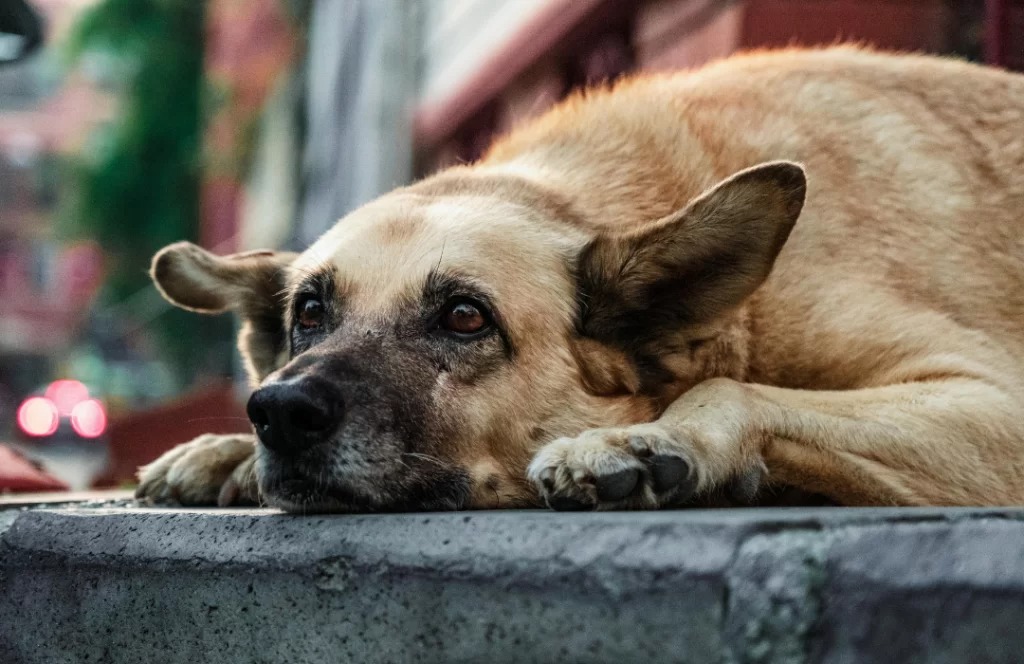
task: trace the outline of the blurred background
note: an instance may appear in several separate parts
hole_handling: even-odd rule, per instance
[[[131,484],[137,466],[200,433],[248,431],[242,404],[248,390],[234,347],[234,322],[229,316],[203,317],[170,308],[150,284],[145,270],[153,253],[167,243],[187,238],[219,253],[267,247],[302,249],[347,211],[398,185],[450,164],[474,160],[496,135],[543,111],[575,88],[636,72],[688,68],[741,49],[854,40],[890,49],[945,53],[1015,69],[1024,69],[1024,0],[0,0],[0,492]]]

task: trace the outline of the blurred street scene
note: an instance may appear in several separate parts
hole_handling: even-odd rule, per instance
[[[496,135],[543,111],[577,87],[600,84],[631,73],[689,68],[742,49],[857,41],[884,48],[949,54],[1024,70],[1024,0],[0,0],[0,491],[130,484],[137,466],[199,433],[249,431],[242,407],[248,388],[239,366],[231,317],[190,315],[165,303],[146,274],[153,252],[174,241],[191,240],[220,253],[268,247],[302,249],[348,211],[397,186],[447,165],[475,160]]]

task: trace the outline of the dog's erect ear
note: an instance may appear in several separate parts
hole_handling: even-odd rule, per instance
[[[239,349],[245,359],[250,378],[256,384],[280,365],[286,346],[283,305],[287,268],[298,255],[290,252],[254,251],[225,256],[217,256],[191,243],[181,242],[166,247],[154,256],[151,271],[152,279],[164,297],[177,306],[201,313],[218,313],[230,310],[235,312],[243,322],[239,337]]]
[[[802,208],[806,189],[805,173],[799,165],[788,162],[770,162],[741,171],[708,190],[682,210],[627,235],[598,237],[582,251],[578,265],[581,310],[580,331],[584,336],[619,345],[640,342],[689,326],[710,323],[739,304],[765,281]]]

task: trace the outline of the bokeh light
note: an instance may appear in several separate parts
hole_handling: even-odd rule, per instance
[[[107,425],[107,417],[103,405],[95,399],[89,399],[76,404],[71,413],[71,426],[77,434],[85,438],[94,438],[103,434]]]
[[[22,431],[29,436],[40,437],[49,436],[56,432],[59,426],[59,416],[58,409],[53,401],[45,397],[34,396],[27,399],[20,406],[17,413],[17,422]]]
[[[44,396],[55,404],[60,415],[65,416],[69,415],[77,404],[89,398],[89,391],[84,384],[76,380],[57,380],[48,385]]]

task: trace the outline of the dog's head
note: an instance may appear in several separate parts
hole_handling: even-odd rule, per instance
[[[383,197],[349,215],[301,255],[257,252],[218,258],[190,244],[171,245],[154,258],[153,278],[171,302],[198,311],[236,310],[244,322],[239,344],[257,388],[247,408],[261,442],[258,470],[262,492],[272,504],[295,510],[380,510],[526,506],[538,500],[524,475],[532,454],[545,442],[596,427],[651,420],[675,397],[702,378],[731,371],[722,364],[722,348],[737,331],[734,312],[766,278],[802,207],[805,183],[801,167],[779,161],[745,170],[718,184],[672,215],[617,235],[597,234],[575,213],[573,201],[539,183],[461,168]]]

